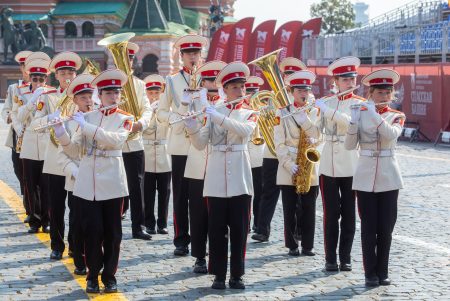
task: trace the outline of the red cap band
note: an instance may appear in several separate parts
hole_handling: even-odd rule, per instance
[[[47,74],[48,72],[49,71],[45,68],[39,67],[33,67],[29,69],[29,73],[42,73]]]
[[[371,86],[374,85],[393,85],[393,79],[391,78],[375,78],[371,80],[370,79],[369,83]]]
[[[284,71],[301,71],[302,69],[301,67],[297,66],[285,66]]]
[[[202,48],[202,44],[200,43],[184,43],[180,45],[180,48],[181,50],[186,49],[200,49]]]
[[[350,66],[342,66],[338,67],[333,70],[333,75],[338,75],[347,73],[356,72],[356,66],[352,65]]]
[[[127,49],[128,53],[128,55],[135,55],[135,51],[132,49]]]
[[[63,60],[65,61],[61,61],[57,63],[56,62],[55,69],[55,70],[59,70],[58,69],[67,67],[76,68],[76,63],[73,61]]]
[[[307,86],[311,85],[311,83],[309,79],[294,79],[290,81],[290,86],[298,86],[302,85],[303,86]]]
[[[149,82],[147,83],[146,84],[146,88],[153,87],[162,87],[162,83],[160,82]]]
[[[247,83],[249,82],[245,83],[245,87],[248,88],[259,88],[259,84],[255,83]]]
[[[74,95],[82,91],[87,90],[91,90],[91,91],[95,89],[89,84],[91,83],[85,83],[83,84],[77,85],[73,90],[72,92]]]
[[[111,79],[109,80],[103,80],[97,83],[97,86],[99,89],[107,87],[121,87],[121,81],[117,79]]]
[[[235,79],[241,78],[245,78],[245,73],[243,72],[234,72],[229,74],[228,74],[222,78],[222,85],[223,85],[228,82]]]
[[[202,72],[201,73],[201,77],[217,77],[217,76],[219,72],[219,70],[207,70]]]
[[[22,63],[26,61],[26,57],[23,57],[19,58],[19,63]]]

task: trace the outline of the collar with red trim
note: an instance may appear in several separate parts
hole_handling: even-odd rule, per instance
[[[187,73],[191,75],[192,75],[193,71],[185,66],[183,66],[182,70],[186,73]]]
[[[118,107],[116,107],[109,109],[105,110],[101,110],[102,114],[106,116],[108,116],[114,114],[118,109]],[[100,108],[103,107],[102,105]]]
[[[350,94],[343,95],[338,97],[338,99],[342,101],[342,100],[346,100],[349,99],[353,97],[353,93],[348,93]]]
[[[226,107],[231,110],[237,110],[241,108],[242,108],[243,104],[244,104],[246,99],[243,100],[238,103],[232,104],[228,104]]]
[[[214,104],[216,102],[220,99],[220,96],[218,95],[211,95],[207,94],[207,99],[210,103]]]
[[[385,106],[378,108],[377,107],[377,111],[380,115],[389,111],[390,107],[386,105]]]

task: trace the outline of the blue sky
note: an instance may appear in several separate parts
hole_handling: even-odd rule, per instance
[[[288,21],[295,20],[299,20],[304,21],[310,19],[309,11],[311,4],[321,2],[316,0],[236,0],[234,5],[235,9],[235,18],[240,19],[246,17],[252,16],[256,17],[255,24],[256,25],[266,20],[272,19],[276,19],[278,26]],[[412,2],[414,0],[361,0],[369,5],[368,13],[370,19],[380,15],[397,8],[405,4]],[[353,0],[352,3],[358,2]]]

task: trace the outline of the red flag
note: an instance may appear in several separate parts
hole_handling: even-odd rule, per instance
[[[318,36],[320,34],[322,22],[322,18],[315,18],[308,21],[304,24],[303,25],[302,29],[301,34],[297,35],[297,39],[298,39],[295,44],[294,55],[296,57],[302,58],[302,44],[303,38],[308,37]]]
[[[284,24],[279,28],[275,34],[273,42],[272,50],[276,50],[280,48],[283,48],[279,55],[279,61],[287,57],[294,56],[295,44],[298,35],[300,34],[303,23],[300,21],[291,21]]]
[[[254,17],[248,17],[241,20],[235,23],[228,42],[229,46],[228,47],[229,54],[226,62],[237,61],[241,61],[246,62],[247,60],[250,41],[251,34],[254,20]]]
[[[231,31],[234,27],[233,23],[222,27],[214,33],[213,37],[208,53],[207,61],[218,60],[227,61],[228,47],[228,43]]]
[[[268,20],[258,25],[253,32],[250,41],[250,46],[248,58],[248,61],[251,61],[271,51],[273,36],[276,23],[276,20]],[[251,74],[256,76],[263,77],[260,69],[253,65],[249,65]]]

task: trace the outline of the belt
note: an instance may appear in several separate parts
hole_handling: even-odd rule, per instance
[[[163,145],[167,144],[167,140],[151,140],[143,139],[143,144],[146,145],[152,145],[154,146],[159,145]]]
[[[242,144],[240,145],[214,145],[212,148],[213,151],[228,152],[232,152],[243,151],[248,150],[247,144]]]
[[[336,142],[344,142],[345,138],[345,135],[324,135],[325,141]]]
[[[290,152],[296,154],[298,153],[298,149],[299,148],[295,147],[288,146],[289,153]]]
[[[94,155],[100,157],[122,157],[122,150],[106,150],[94,149],[94,151],[89,156],[89,152],[87,152],[89,157]]]
[[[376,150],[362,149],[364,150],[360,150],[360,154],[361,156],[376,157],[391,157],[394,155],[394,151],[392,149]]]

